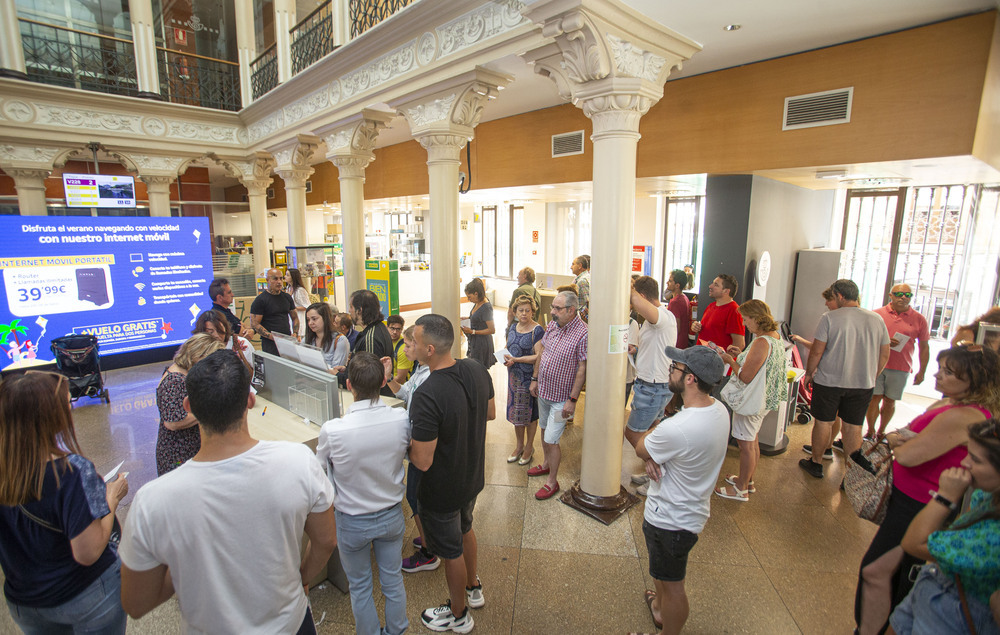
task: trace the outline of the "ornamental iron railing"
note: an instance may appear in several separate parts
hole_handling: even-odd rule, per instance
[[[331,0],[326,1],[290,30],[291,41],[292,72],[296,74],[306,68],[334,50],[333,35],[333,19],[331,9]]]
[[[20,18],[20,30],[27,74],[30,81],[106,93],[134,96],[139,94],[133,43],[128,40],[45,24],[37,21]]]
[[[350,0],[351,37],[355,38],[417,0]]]
[[[278,74],[277,53],[275,45],[272,45],[253,61],[250,66],[251,74],[251,86],[253,99],[257,99],[276,87],[278,83]]]
[[[157,58],[161,96],[171,102],[237,112],[242,107],[240,89],[239,65],[233,62],[211,58],[191,53],[157,47]]]

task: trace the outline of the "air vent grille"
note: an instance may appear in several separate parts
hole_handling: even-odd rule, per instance
[[[553,135],[551,139],[552,149],[552,158],[575,155],[579,155],[584,153],[584,130],[578,130],[573,132]]]
[[[786,98],[784,103],[783,130],[788,130],[849,123],[853,96],[853,87],[796,96]]]

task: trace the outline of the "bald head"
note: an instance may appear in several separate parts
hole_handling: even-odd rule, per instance
[[[911,299],[913,294],[910,286],[904,283],[893,285],[890,291],[890,297],[889,302],[891,309],[897,313],[901,313],[907,311],[910,307]]]
[[[281,293],[283,286],[283,277],[279,269],[272,268],[267,270],[266,274],[267,288],[268,292],[275,295]]]

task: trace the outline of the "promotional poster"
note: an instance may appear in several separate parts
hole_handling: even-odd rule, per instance
[[[51,339],[72,333],[90,333],[98,338],[101,356],[181,344],[189,337],[197,315],[212,306],[206,290],[213,277],[208,218],[0,216],[0,264],[3,288],[0,316],[0,369],[30,365],[35,360],[54,360],[50,347]]]

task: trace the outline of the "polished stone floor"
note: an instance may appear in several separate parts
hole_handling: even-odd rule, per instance
[[[840,453],[827,465],[828,477],[816,481],[796,466],[811,426],[792,424],[788,453],[762,459],[755,479],[758,492],[747,504],[713,497],[711,519],[691,554],[686,581],[691,607],[686,633],[849,633],[853,629],[852,608],[858,563],[876,527],[857,518],[838,488],[844,468]],[[500,418],[489,425],[485,489],[478,498],[475,521],[479,543],[479,568],[487,606],[474,612],[477,633],[619,633],[655,630],[642,595],[651,586],[642,531],[642,503],[608,527],[553,499],[539,503],[533,496],[545,477],[528,478],[525,468],[504,461],[514,447],[512,427],[505,422],[506,371],[498,365],[492,369]],[[123,520],[135,491],[155,476],[156,407],[154,391],[164,363],[107,372],[111,404],[83,398],[74,406],[74,419],[83,450],[102,474],[124,460],[131,490],[119,512]],[[320,633],[353,633],[353,621],[349,598],[327,583],[310,594]],[[442,566],[438,570],[405,575],[412,632],[428,632],[420,624],[419,612],[447,598]],[[139,621],[130,621],[129,633],[175,633],[180,630],[179,609],[174,599]],[[565,489],[579,477],[583,418],[565,432],[560,482]],[[902,425],[927,405],[925,399],[907,396],[892,423]],[[622,451],[622,483],[631,489],[629,475],[642,467],[627,443]],[[728,473],[738,469],[738,453],[731,447],[722,470]],[[0,633],[17,632],[5,610],[0,610]],[[248,577],[218,584],[254,584],[251,562]],[[588,391],[585,400],[601,399],[600,391]],[[540,439],[536,439],[536,456],[542,457]],[[410,525],[406,545],[415,534]]]

